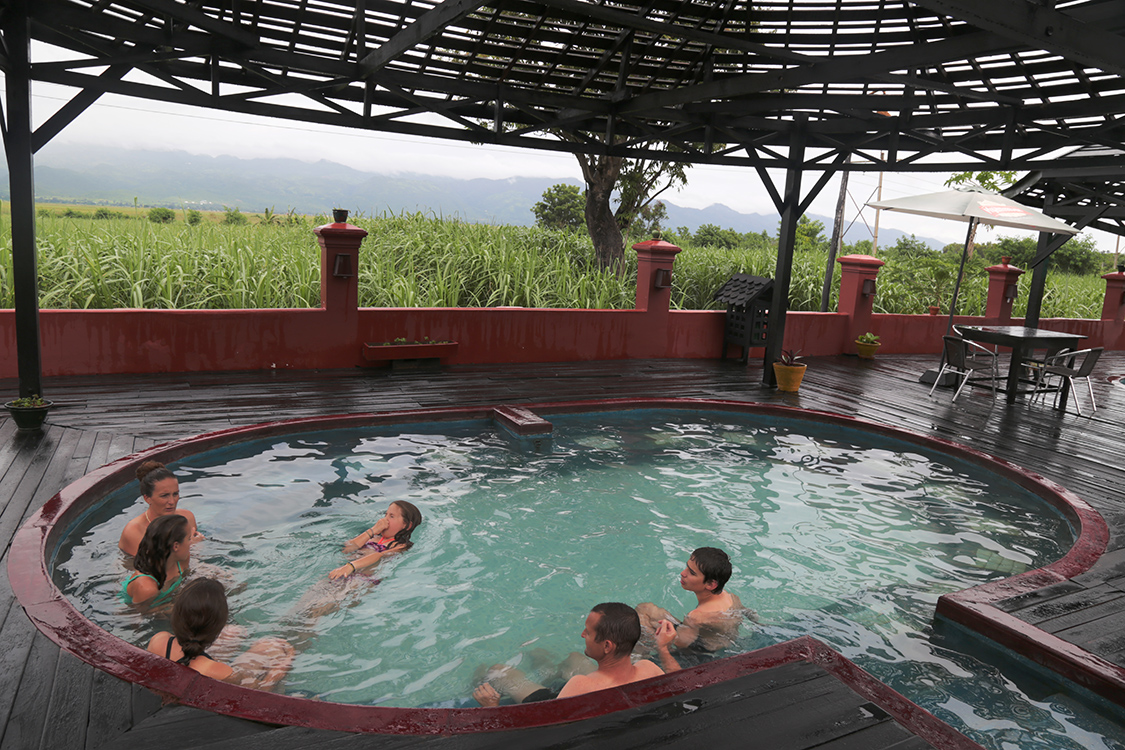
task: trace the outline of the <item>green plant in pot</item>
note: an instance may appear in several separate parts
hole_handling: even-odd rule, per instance
[[[858,356],[864,359],[874,359],[875,352],[880,345],[878,336],[870,332],[866,332],[858,337],[855,342],[857,348]]]
[[[802,358],[799,355],[801,350],[783,350],[779,359],[773,364],[778,390],[789,392],[797,392],[802,381],[807,365],[798,361]]]
[[[4,404],[20,430],[40,430],[53,402],[42,398],[37,393],[30,396],[17,398]]]

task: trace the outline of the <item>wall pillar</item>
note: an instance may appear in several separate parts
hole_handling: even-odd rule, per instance
[[[883,261],[871,256],[862,254],[843,256],[837,259],[842,267],[839,299],[838,312],[849,316],[845,340],[842,344],[841,351],[851,354],[856,354],[855,338],[871,329],[871,324],[876,287],[876,279]]]
[[[672,272],[676,256],[682,249],[658,238],[634,244],[633,249],[637,252],[638,260],[636,303],[636,309],[649,312],[669,312],[670,303]]]
[[[1118,271],[1101,276],[1106,282],[1106,290],[1101,317],[1102,321],[1112,321],[1119,324],[1125,322],[1125,272]]]
[[[987,321],[1005,324],[1010,323],[1012,316],[1012,308],[1018,292],[1018,279],[1026,271],[1004,262],[999,265],[988,267],[989,280],[986,305],[985,317]]]
[[[363,239],[368,235],[367,231],[345,222],[336,222],[313,228],[321,250],[321,308],[331,312],[355,311],[358,307],[358,251]]]

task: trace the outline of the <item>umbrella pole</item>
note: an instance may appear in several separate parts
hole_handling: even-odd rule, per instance
[[[977,217],[972,217],[969,222],[969,226],[964,245],[957,277],[955,283],[947,324],[946,336],[951,332],[959,294],[959,290],[961,283],[967,259],[969,245],[973,238],[974,232],[978,222]],[[943,346],[941,359],[939,365],[938,371],[940,372],[945,363],[945,351]]]

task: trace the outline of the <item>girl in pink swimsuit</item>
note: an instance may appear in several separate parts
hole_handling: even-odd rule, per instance
[[[383,517],[367,530],[345,543],[343,550],[345,554],[360,552],[359,556],[328,573],[331,579],[342,579],[369,569],[385,556],[410,549],[414,545],[410,540],[413,530],[422,523],[422,515],[415,505],[406,501],[399,500],[391,503]]]

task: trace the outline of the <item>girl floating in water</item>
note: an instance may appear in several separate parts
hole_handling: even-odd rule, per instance
[[[156,605],[164,603],[180,585],[187,570],[190,557],[189,520],[182,515],[166,515],[155,519],[148,525],[138,546],[134,562],[136,570],[122,585],[121,598],[128,604],[147,604]]]
[[[140,483],[142,495],[148,507],[143,514],[129,521],[123,530],[119,542],[119,548],[128,555],[136,555],[138,546],[150,524],[159,517],[171,515],[178,515],[187,519],[190,527],[190,537],[192,542],[202,540],[202,536],[198,533],[196,520],[191,511],[178,508],[179,496],[179,485],[176,476],[161,463],[152,460],[143,462],[136,470],[136,476]]]
[[[339,609],[342,600],[350,593],[362,587],[379,583],[367,572],[384,558],[409,549],[414,545],[410,538],[412,533],[422,522],[422,514],[411,502],[399,500],[391,503],[383,517],[375,525],[344,544],[344,554],[360,553],[353,560],[331,571],[328,580],[322,579],[307,591],[284,619],[294,624],[293,640],[299,647],[316,634],[315,625],[318,619]]]
[[[271,690],[289,671],[295,654],[293,647],[281,638],[269,637],[260,639],[230,665],[225,664],[212,658],[207,651],[220,635],[227,624],[228,606],[223,585],[212,579],[200,578],[185,585],[172,610],[171,619],[172,632],[158,632],[148,643],[147,650],[188,667],[208,677],[234,684],[265,690]]]
[[[345,543],[343,550],[345,554],[361,551],[360,556],[330,572],[329,577],[334,580],[347,577],[371,567],[388,555],[410,549],[414,545],[410,540],[413,530],[422,523],[422,516],[417,507],[406,501],[399,500],[391,503],[384,516],[369,529]]]

